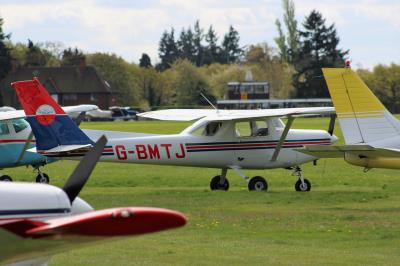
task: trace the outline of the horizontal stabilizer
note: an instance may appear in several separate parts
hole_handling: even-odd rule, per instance
[[[356,155],[370,157],[400,157],[400,150],[393,149],[379,148],[375,148],[369,145],[348,145],[334,146],[316,145],[311,146],[304,146],[304,148],[296,149],[295,150],[302,153],[321,158],[336,158],[343,157],[345,153],[355,154]]]
[[[39,150],[38,151],[36,147],[26,150],[29,152],[33,152],[41,154],[50,157],[65,157],[72,156],[78,154],[81,156],[82,154],[87,152],[88,151],[89,151],[92,146],[91,144],[87,144],[85,145],[62,145],[52,148],[48,150]]]

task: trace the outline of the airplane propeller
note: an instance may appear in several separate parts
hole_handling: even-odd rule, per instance
[[[107,138],[103,135],[94,145],[87,153],[80,162],[65,184],[63,188],[69,199],[71,204],[78,195],[83,187],[87,181],[97,162],[102,154],[104,148],[107,142]]]

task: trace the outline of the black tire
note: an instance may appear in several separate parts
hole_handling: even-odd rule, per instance
[[[213,177],[210,182],[210,189],[213,190],[219,190],[228,191],[229,189],[229,182],[227,178],[225,178],[225,182],[222,184],[220,183],[221,177],[220,175]]]
[[[1,176],[0,177],[0,181],[12,182],[13,181],[11,177],[7,175],[3,175]]]
[[[43,183],[48,184],[50,181],[49,177],[46,173],[42,173],[42,175],[38,174],[36,178],[36,182],[39,183]]]
[[[249,191],[265,191],[265,193],[268,189],[268,184],[266,180],[263,177],[259,176],[254,176],[256,177],[251,178],[248,184],[248,187]]]
[[[311,183],[308,179],[304,179],[304,185],[303,187],[302,183],[300,179],[295,183],[295,190],[298,192],[307,192],[311,190]]]

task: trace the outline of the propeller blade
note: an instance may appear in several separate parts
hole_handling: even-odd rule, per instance
[[[63,189],[69,198],[71,204],[78,195],[83,187],[87,181],[102,153],[105,146],[107,142],[107,138],[103,135],[94,145],[94,147],[85,155],[67,181],[63,188]]]

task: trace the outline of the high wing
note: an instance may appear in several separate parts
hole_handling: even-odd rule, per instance
[[[294,116],[322,115],[327,114],[333,114],[335,111],[333,107],[309,107],[305,108],[293,108],[271,109],[240,110],[226,110],[204,109],[170,109],[146,112],[138,114],[139,117],[161,120],[180,121],[190,121],[200,119],[206,117],[210,120],[217,120],[221,121],[226,120],[239,120],[255,118],[277,117]]]
[[[2,245],[0,252],[0,264],[9,263],[42,257],[47,257],[61,251],[73,249],[99,241],[117,237],[127,237],[161,231],[180,227],[186,224],[186,218],[180,213],[166,209],[137,207],[125,207],[94,211],[78,215],[41,221],[29,219],[21,219],[8,222],[0,225],[0,237],[6,245]]]
[[[339,158],[343,157],[345,153],[359,156],[370,157],[368,158],[375,157],[381,157],[379,156],[388,157],[395,157],[400,158],[400,150],[396,149],[378,148],[373,147],[369,145],[359,145],[348,145],[328,146],[322,145],[304,146],[304,148],[296,149],[298,151],[310,155],[321,158]]]
[[[85,112],[92,111],[98,109],[98,106],[94,105],[79,105],[75,106],[70,106],[62,107],[63,110],[68,114]],[[18,110],[14,111],[0,112],[0,121],[16,119],[21,118],[25,118],[26,116],[24,110]]]

